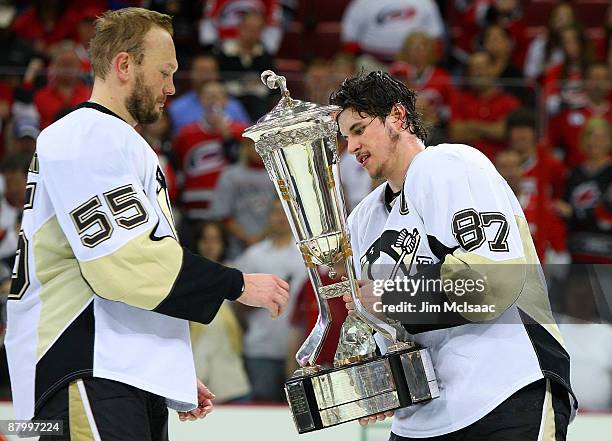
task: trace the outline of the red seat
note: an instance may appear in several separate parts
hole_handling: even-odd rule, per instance
[[[340,51],[341,47],[340,31],[341,27],[339,22],[323,22],[318,24],[314,32],[309,40],[310,43],[309,52],[318,57],[331,58]]]
[[[280,58],[293,59],[301,59],[304,50],[303,31],[301,23],[292,22],[288,29],[284,34],[282,42],[278,52],[276,56]]]
[[[344,11],[351,0],[302,0],[299,5],[297,15],[298,19],[302,19],[306,18],[315,20],[316,22],[335,21],[340,21],[344,12]]]
[[[554,0],[534,0],[523,3],[523,17],[527,26],[547,26],[549,16],[551,11],[557,2]]]
[[[592,0],[590,1],[584,1],[576,2],[574,8],[577,18],[583,24],[585,28],[602,26],[603,28],[606,12],[610,1],[602,1]]]

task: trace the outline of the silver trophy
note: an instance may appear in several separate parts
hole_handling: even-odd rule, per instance
[[[399,323],[380,319],[367,311],[359,299],[338,164],[337,127],[333,114],[341,109],[336,106],[324,106],[292,99],[286,86],[285,78],[266,70],[260,78],[271,89],[280,88],[282,98],[274,109],[245,131],[244,136],[253,140],[280,198],[315,291],[319,312],[317,323],[297,353],[296,359],[300,367],[285,384],[286,395],[299,433],[317,430],[378,413],[420,403],[439,396],[436,378],[428,350],[408,341],[406,332]],[[315,363],[332,321],[327,299],[340,296],[350,292],[356,307],[343,324],[333,367],[325,369]],[[344,264],[347,280],[323,286],[317,267],[326,266],[332,279],[336,276],[333,266]],[[384,356],[376,356],[373,330],[392,342]]]

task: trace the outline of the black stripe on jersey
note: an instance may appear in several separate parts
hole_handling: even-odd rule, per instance
[[[554,381],[550,381],[550,386],[552,398],[552,406],[554,414],[555,426],[555,441],[566,441],[567,431],[571,414],[571,406],[569,397],[566,389],[560,384]]]
[[[101,112],[115,117],[123,121],[125,121],[125,120],[115,113],[106,107],[94,102],[87,101],[80,104],[75,107],[75,110],[82,108],[89,108],[97,110]]]
[[[93,373],[94,341],[95,329],[93,306],[93,300],[78,317],[73,321],[52,346],[48,350],[36,365],[35,384],[35,416],[45,401],[64,385],[77,378],[90,377]]]
[[[446,255],[451,254],[460,247],[456,246],[452,248],[446,246],[439,241],[435,236],[431,235],[427,235],[427,238],[429,247],[433,253],[440,261],[444,261]]]
[[[179,274],[170,293],[153,311],[166,315],[206,324],[211,322],[224,300],[236,300],[242,294],[243,276],[241,271],[227,267],[195,254],[183,247],[183,261]]]
[[[388,212],[391,212],[392,208],[397,197],[400,195],[401,191],[396,193],[395,194],[388,183],[385,188],[384,199],[384,203],[386,208]]]
[[[519,314],[536,354],[542,372],[545,377],[560,384],[573,396],[576,409],[577,407],[577,401],[570,385],[570,360],[569,355],[559,342],[540,324],[519,308]]]
[[[470,321],[457,312],[445,311],[444,304],[451,302],[444,291],[438,291],[430,290],[423,292],[416,290],[410,296],[406,296],[403,292],[386,291],[382,296],[382,301],[384,305],[395,304],[400,304],[400,302],[413,303],[419,312],[425,299],[429,305],[439,305],[442,312],[422,312],[411,315],[412,319],[410,323],[404,323],[401,319],[401,313],[395,316],[391,313],[386,314],[390,318],[399,320],[406,331],[413,335],[434,330],[444,329],[471,323]],[[440,271],[442,266],[442,261],[428,266],[411,277],[412,279],[433,280],[439,280],[441,277]],[[427,286],[424,282],[420,287]]]

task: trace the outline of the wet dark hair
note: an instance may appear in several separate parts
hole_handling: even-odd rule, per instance
[[[406,111],[406,119],[403,123],[403,128],[416,136],[425,143],[428,135],[420,115],[415,109],[416,93],[401,82],[384,72],[376,71],[366,74],[362,73],[355,77],[345,79],[338,89],[330,95],[330,103],[339,106],[343,109],[352,108],[362,117],[370,116],[377,117],[382,121],[388,116],[396,104],[402,104]]]

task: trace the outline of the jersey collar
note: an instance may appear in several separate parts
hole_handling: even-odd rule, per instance
[[[94,102],[86,101],[76,106],[75,111],[76,109],[85,108],[89,108],[97,110],[101,112],[115,117],[127,123],[125,120],[115,113],[106,107]]]

